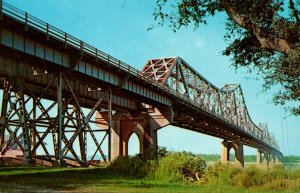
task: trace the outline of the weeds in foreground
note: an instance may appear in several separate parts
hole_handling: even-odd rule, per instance
[[[211,192],[227,192],[236,193],[240,192],[247,193],[271,193],[300,192],[300,169],[290,168],[286,168],[281,165],[277,165],[269,169],[254,166],[250,166],[245,169],[239,168],[232,165],[221,165],[219,162],[212,166],[206,167],[206,163],[199,155],[183,152],[181,153],[169,152],[165,155],[160,155],[159,161],[147,161],[144,157],[140,155],[132,157],[121,157],[116,160],[108,167],[94,168],[8,168],[0,168],[0,192],[31,192],[32,187],[40,189],[33,189],[37,192],[45,189],[49,192],[56,191],[89,192],[112,192],[116,193],[143,192],[155,193],[166,192],[170,193]]]
[[[207,184],[212,185],[216,184],[218,185],[222,185],[235,187],[248,188],[263,188],[269,190],[287,190],[287,189],[296,191],[300,191],[300,179],[298,175],[300,175],[300,169],[294,170],[289,170],[285,169],[283,165],[276,165],[269,169],[263,168],[259,168],[256,166],[250,166],[245,169],[238,168],[232,165],[222,165],[218,162],[216,165],[209,167],[206,171],[206,175],[209,179],[207,180]]]
[[[243,169],[230,164],[224,165],[218,162],[215,165],[207,167],[205,162],[199,155],[183,152],[179,153],[177,152],[173,152],[159,158],[158,162],[144,160],[141,156],[129,157],[123,157],[116,160],[110,167],[112,169],[116,172],[120,172],[124,174],[128,174],[135,177],[144,177],[171,183],[176,183],[187,182],[193,184],[198,184],[206,186],[215,186],[219,187],[223,186],[230,187],[236,187],[245,189],[252,188],[262,188],[266,190],[291,190],[299,192],[300,190],[300,169],[288,169],[281,165],[275,165],[270,169],[257,167],[253,165]]]

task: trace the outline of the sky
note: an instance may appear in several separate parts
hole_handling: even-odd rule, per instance
[[[272,92],[262,93],[261,81],[254,78],[246,78],[250,76],[243,70],[236,71],[230,64],[230,58],[221,54],[228,42],[224,42],[226,14],[221,14],[209,19],[207,25],[202,25],[195,31],[193,27],[183,28],[175,33],[167,27],[157,27],[147,32],[148,27],[155,23],[152,15],[154,10],[156,0],[41,0],[10,0],[9,3],[26,12],[80,39],[138,69],[142,69],[148,59],[175,56],[180,56],[203,76],[216,86],[221,87],[227,83],[237,83],[241,84],[249,113],[254,123],[267,122],[270,132],[274,133],[276,138],[279,142],[280,148],[284,155],[300,155],[299,141],[300,135],[300,117],[292,116],[285,112],[281,106],[275,106],[272,102]],[[174,151],[190,151],[194,153],[210,153],[219,154],[221,150],[220,139],[174,127],[169,126],[158,131],[158,144]],[[130,153],[137,151],[137,139],[130,141]],[[245,147],[245,154],[256,154],[256,149]]]

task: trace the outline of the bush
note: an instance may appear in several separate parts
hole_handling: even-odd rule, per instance
[[[290,179],[300,179],[300,168],[295,168],[292,170],[288,171],[289,180]]]
[[[276,165],[269,169],[263,168],[259,168],[255,166],[250,166],[245,169],[238,168],[233,165],[223,165],[218,163],[213,166],[208,167],[203,176],[207,177],[206,178],[206,182],[211,185],[239,187],[242,188],[263,188],[269,190],[284,190],[286,189],[300,191],[300,170],[298,169],[288,170],[281,165]]]
[[[269,169],[261,168],[251,165],[245,169],[229,164],[224,165],[219,162],[212,166],[209,166],[206,170],[206,164],[201,156],[185,152],[169,152],[164,148],[160,148],[157,154],[156,154],[159,159],[154,161],[149,161],[141,155],[137,155],[132,157],[120,157],[113,162],[109,167],[109,169],[122,174],[137,177],[147,177],[156,178],[159,180],[167,182],[192,182],[196,181],[202,184],[205,183],[208,185],[216,185],[222,187],[224,186],[246,188],[261,188],[269,190],[286,190],[284,189],[294,190],[299,193],[300,187],[300,169],[295,168],[291,169],[286,168],[282,165],[276,165]]]
[[[277,165],[273,166],[273,168],[269,170],[270,176],[274,179],[282,179],[287,178],[287,173],[284,167],[285,166],[280,165]]]
[[[200,180],[200,179],[203,174],[206,167],[206,164],[204,160],[199,156],[191,153],[183,152],[182,153],[176,152],[172,152],[163,157],[159,160],[159,165],[155,173],[157,178],[168,181],[177,181],[186,180],[191,181]]]
[[[191,181],[200,180],[203,174],[206,167],[206,163],[200,156],[190,153],[182,152],[184,153],[180,153],[172,152],[174,153],[167,152],[164,148],[159,155],[158,165],[156,161],[147,161],[141,154],[134,156],[119,157],[108,167],[115,172],[136,177],[146,177],[144,176],[152,177],[156,177],[161,180],[168,181],[177,181],[186,180]]]
[[[218,183],[220,184],[233,186],[235,184],[234,182],[235,176],[241,173],[241,168],[236,167],[231,165],[222,165],[221,169],[218,176]]]
[[[169,152],[167,151],[166,147],[159,147],[158,150],[158,158],[162,158],[166,156]]]
[[[221,185],[226,185],[233,186],[234,184],[234,177],[240,173],[242,172],[241,168],[228,164],[222,164],[219,162],[218,161],[215,165],[208,167],[208,168],[205,172],[204,176],[205,176],[207,180],[205,181],[207,182],[212,185],[212,184]]]
[[[258,168],[257,167],[252,165],[253,166],[249,166],[244,172],[248,177],[249,175],[249,179],[251,182],[252,186],[261,186],[267,182],[268,181],[267,176],[268,176],[268,172],[269,171]]]
[[[236,186],[246,188],[252,187],[254,184],[254,183],[250,176],[248,175],[246,174],[248,173],[242,172],[240,173],[239,173],[233,177],[233,184]]]
[[[123,156],[125,157],[120,156],[115,160],[112,163],[109,167],[109,169],[113,170],[115,172],[133,176],[138,177],[143,177],[147,175],[150,170],[151,166],[151,165],[150,161],[146,161],[141,154],[139,154],[135,156]]]

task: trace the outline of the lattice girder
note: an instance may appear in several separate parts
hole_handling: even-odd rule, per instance
[[[141,73],[145,77],[154,79],[158,82],[162,84],[165,84],[166,80],[168,77],[170,73],[170,72],[177,62],[177,58],[164,58],[162,59],[155,59],[149,60],[145,66],[144,67]]]
[[[189,64],[179,57],[175,57],[173,58],[166,58],[149,60],[143,69],[142,75],[154,79],[160,83],[166,85],[179,94],[184,95],[196,104],[195,105],[200,107],[207,112],[226,119],[231,124],[235,125],[246,132],[260,139],[278,149],[278,145],[266,129],[256,125],[251,119],[248,112],[245,102],[242,90],[239,84],[226,84],[220,89],[215,86],[194,70]]]

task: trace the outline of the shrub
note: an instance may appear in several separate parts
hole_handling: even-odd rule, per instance
[[[233,178],[238,174],[242,172],[241,168],[239,168],[229,164],[226,164],[224,165],[219,162],[218,161],[215,165],[211,166],[206,170],[204,175],[207,179],[207,182],[210,184],[214,184],[221,185],[219,184],[233,186],[234,184],[234,180]]]
[[[290,181],[282,179],[275,179],[265,184],[264,187],[265,188],[269,190],[283,190],[287,189],[289,185],[290,185],[292,181]]]
[[[293,170],[288,171],[289,180],[290,179],[300,179],[300,168],[293,168]]]
[[[249,175],[249,180],[251,180],[251,184],[254,186],[261,186],[266,183],[268,182],[268,175],[269,175],[267,170],[265,169],[258,168],[257,166],[253,165],[250,166],[244,170],[244,172],[248,177]]]
[[[254,184],[254,183],[250,176],[248,175],[246,174],[248,173],[243,172],[236,174],[233,178],[233,184],[236,186],[246,188],[252,187]]]
[[[165,156],[169,153],[167,149],[165,148],[167,147],[159,147],[158,150],[158,158],[160,158],[167,157]]]
[[[230,164],[227,165],[223,165],[221,168],[218,179],[219,184],[221,184],[233,186],[234,184],[234,177],[243,171],[241,171],[241,168],[236,167],[232,165],[228,165]]]
[[[163,180],[170,181],[177,181],[186,180],[191,181],[200,180],[200,179],[203,174],[206,167],[206,164],[204,160],[199,156],[191,153],[183,152],[182,153],[178,152],[172,152],[163,157],[159,160],[159,165],[157,169],[156,170],[156,177]]]
[[[115,160],[112,163],[109,167],[109,169],[113,170],[115,172],[133,176],[138,177],[142,177],[147,175],[150,170],[151,166],[150,162],[145,160],[141,154],[139,154],[135,156],[120,156]]]
[[[276,165],[269,169],[263,168],[259,168],[255,166],[250,166],[245,169],[238,168],[232,165],[223,165],[218,163],[213,166],[208,167],[203,176],[205,176],[207,180],[206,181],[210,185],[239,187],[244,188],[262,188],[270,190],[295,190],[297,193],[300,189],[300,170],[298,169],[289,170],[281,165]]]
[[[273,168],[269,170],[269,175],[274,179],[283,179],[287,177],[287,173],[284,167],[285,166],[280,165],[277,165],[273,166]]]

